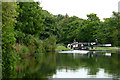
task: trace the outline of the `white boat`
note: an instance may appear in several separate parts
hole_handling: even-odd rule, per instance
[[[57,53],[78,53],[82,54],[86,54],[90,51],[82,50],[70,50],[66,51],[60,51]]]

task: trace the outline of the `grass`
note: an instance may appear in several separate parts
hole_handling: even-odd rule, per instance
[[[92,48],[94,49],[92,49],[89,47],[90,50],[112,50],[120,51],[120,48],[118,47],[96,47],[98,48],[94,47]],[[60,46],[60,45],[56,47],[56,50],[72,50],[69,48],[64,47],[66,46]]]
[[[94,47],[93,50],[120,50],[120,48],[116,47],[96,47],[98,48]]]
[[[66,48],[65,46],[58,46],[57,45],[56,50],[70,50],[70,48]]]

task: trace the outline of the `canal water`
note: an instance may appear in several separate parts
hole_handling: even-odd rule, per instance
[[[17,74],[16,73],[16,78],[120,78],[120,54],[116,53],[100,52],[87,52],[86,54],[78,53],[66,53],[62,52],[58,53],[58,52],[56,53],[50,53],[40,54],[36,54],[35,57],[32,57],[24,59],[16,68]]]

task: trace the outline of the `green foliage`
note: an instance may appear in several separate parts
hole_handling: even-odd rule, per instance
[[[24,41],[25,35],[23,32],[19,31],[16,30],[15,33],[16,42],[20,43]]]
[[[110,43],[114,45],[115,46],[119,46],[120,44],[119,38],[120,40],[119,34],[120,34],[119,30],[120,28],[118,24],[120,23],[119,18],[120,16],[118,16],[118,13],[113,12],[113,17],[108,18],[104,19],[104,22],[101,22],[99,25],[98,29],[96,30],[97,32],[97,37],[101,42],[102,43]]]
[[[15,44],[15,40],[16,40],[14,36],[14,26],[17,21],[16,22],[16,18],[18,14],[16,11],[17,7],[17,3],[12,2],[8,3],[10,2],[6,2],[2,3],[2,57],[3,63],[2,67],[3,65],[2,71],[3,69],[3,76],[7,76],[9,77],[10,72],[15,70],[14,67],[17,61],[17,56],[18,55],[14,54],[13,45]],[[7,74],[4,74],[5,73]]]
[[[44,21],[43,24],[44,30],[40,31],[39,32],[39,38],[43,40],[49,37],[51,36],[49,35],[57,35],[57,28],[56,24],[57,24],[54,16],[47,11],[45,9],[43,12],[43,17]]]
[[[17,22],[16,19],[16,17],[18,14],[16,10],[17,8],[17,3],[11,2],[12,3],[7,2],[3,2],[5,3],[2,3],[2,26],[4,26],[8,24],[12,24],[12,25]]]
[[[78,42],[95,42],[96,37],[97,38],[99,43],[102,44],[109,43],[115,46],[119,46],[120,42],[119,39],[120,39],[119,35],[120,35],[119,29],[120,29],[119,23],[120,25],[120,17],[118,13],[114,12],[113,13],[113,17],[108,18],[104,19],[104,22],[100,21],[99,17],[97,17],[97,14],[92,13],[87,15],[88,19],[87,20],[81,19],[75,16],[71,17],[64,17],[60,15],[54,17],[58,18],[56,20],[58,21],[57,26],[57,30],[58,28],[59,35],[57,35],[58,38],[57,39],[58,44],[60,42],[65,44],[72,43],[72,42],[75,38]],[[58,19],[60,20],[57,20]]]
[[[27,57],[28,53],[30,53],[30,52],[27,46],[23,45],[20,50],[20,55],[22,58]]]
[[[39,33],[39,31],[43,29],[43,27],[42,27],[44,19],[42,19],[42,9],[43,8],[39,7],[39,3],[37,2],[27,2],[23,3],[25,2],[20,2],[19,4],[20,8],[19,6],[20,10],[18,10],[19,14],[19,17],[17,19],[18,22],[15,28],[18,30],[19,30],[26,34],[30,34],[35,35]]]
[[[89,21],[100,21],[99,17],[97,17],[97,14],[92,13],[87,15]]]
[[[76,34],[75,36],[76,32],[73,32],[80,27],[81,23],[82,20],[75,16],[72,17],[64,18],[61,22],[59,29],[61,31],[59,31],[61,35],[59,37],[59,42],[62,42],[66,44],[70,43],[73,39],[76,39]]]
[[[8,47],[13,47],[11,46],[15,43],[14,30],[14,23],[16,23],[16,18],[15,17],[17,16],[16,7],[17,9],[17,4],[15,3],[8,3],[6,2],[2,4],[2,41],[3,39],[2,43],[3,47],[3,52],[7,51],[5,49]]]
[[[36,50],[37,50],[37,53],[39,53],[42,52],[42,48],[41,45],[42,45],[42,42],[37,38],[32,35],[31,35],[30,34],[25,36],[25,38],[23,39],[23,43],[28,47],[29,50],[29,53],[30,55],[34,55],[34,53],[36,53]],[[41,47],[41,48],[40,47]],[[38,50],[39,49],[39,50]]]
[[[66,48],[65,46],[58,46],[57,45],[56,50],[70,50],[70,48]]]
[[[56,37],[52,35],[53,36],[51,36],[48,38],[44,40],[43,45],[45,49],[46,52],[51,52],[49,51],[55,52],[56,44]]]
[[[34,43],[34,36],[30,34],[28,35],[26,35],[24,39],[24,43],[28,46],[30,45],[28,44]]]
[[[39,38],[35,38],[34,41],[34,43],[36,47],[36,49],[35,53],[41,53],[45,52],[45,50],[43,46],[43,41],[38,39]]]

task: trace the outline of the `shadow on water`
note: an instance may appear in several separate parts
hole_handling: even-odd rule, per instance
[[[91,75],[98,75],[98,74],[102,69],[105,75],[106,72],[108,79],[109,77],[109,76],[113,78],[120,78],[120,55],[118,54],[106,53],[102,53],[90,52],[86,54],[78,54],[69,53],[71,54],[63,53],[52,53],[38,54],[37,53],[35,57],[31,57],[23,59],[20,64],[16,66],[16,75],[14,75],[14,78],[52,78],[57,75],[58,72],[68,73],[75,72],[73,73],[79,72],[79,74],[83,73],[78,71],[81,69],[83,69],[87,71],[86,75],[89,77]],[[103,76],[97,76],[101,78],[106,78]],[[76,76],[80,78],[82,77]],[[63,77],[59,77],[57,78],[61,78]],[[85,75],[84,77],[86,77]],[[74,78],[76,78],[75,76]],[[94,78],[96,78],[95,76]]]

